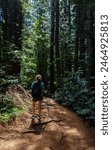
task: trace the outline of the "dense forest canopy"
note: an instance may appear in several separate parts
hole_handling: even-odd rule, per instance
[[[30,89],[31,84],[34,79],[36,74],[42,74],[46,87],[50,96],[54,97],[58,101],[64,105],[68,106],[78,113],[87,117],[94,119],[94,112],[95,74],[95,49],[94,28],[95,24],[94,20],[95,12],[94,8],[95,4],[94,0],[27,0],[0,0],[0,91],[5,94],[7,87],[10,85],[19,83],[27,89]]]

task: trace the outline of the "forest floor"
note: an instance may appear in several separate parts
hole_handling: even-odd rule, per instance
[[[43,101],[42,106],[42,114],[43,116],[40,123],[38,119],[35,119],[35,121],[31,120],[31,98],[29,94],[21,87],[20,88],[19,86],[8,90],[7,94],[12,95],[19,105],[21,105],[25,110],[22,116],[17,117],[15,121],[12,121],[7,124],[3,125],[4,124],[0,124],[0,150],[95,150],[95,140],[94,127],[90,126],[89,122],[88,121],[83,119],[73,112],[67,108],[64,107],[57,103],[53,100],[49,98],[45,98]],[[38,110],[38,105],[37,108]]]

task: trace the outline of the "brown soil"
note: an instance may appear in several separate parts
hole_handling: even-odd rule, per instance
[[[6,94],[13,95],[14,99],[18,100],[18,105],[20,105],[25,108],[25,112],[21,117],[17,117],[16,120],[5,125],[0,125],[0,150],[95,150],[95,143],[94,128],[90,126],[88,122],[81,118],[79,116],[68,109],[56,103],[54,100],[47,98],[44,99],[42,105],[42,113],[43,117],[41,118],[41,122],[37,119],[35,119],[35,121],[31,120],[31,98],[24,89],[23,89],[19,87],[17,88],[9,89],[8,93]],[[37,108],[38,110],[38,105]]]

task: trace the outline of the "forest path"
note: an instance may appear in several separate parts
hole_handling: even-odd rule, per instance
[[[93,129],[89,126],[87,121],[84,120],[68,109],[60,105],[53,100],[48,98],[43,99],[42,108],[42,114],[46,117],[41,119],[41,123],[38,124],[38,119],[35,119],[35,123],[31,120],[31,116],[30,111],[31,113],[31,107],[29,107],[29,110],[25,112],[22,116],[17,118],[15,123],[9,125],[9,124],[4,127],[5,126],[0,125],[0,150],[94,150],[95,148],[94,133]],[[33,127],[31,128],[29,130],[29,127]]]

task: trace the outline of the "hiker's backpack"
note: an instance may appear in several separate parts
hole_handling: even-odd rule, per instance
[[[32,87],[32,97],[37,98],[41,98],[42,94],[42,89],[41,82],[39,81],[35,81]]]

